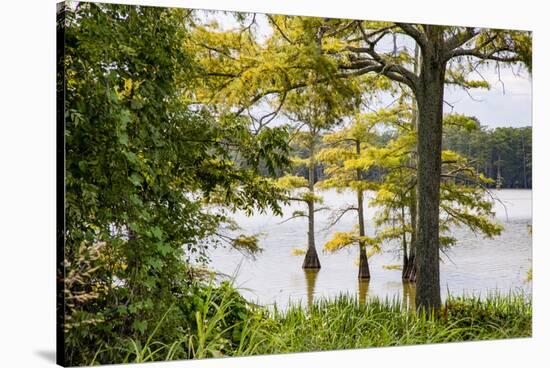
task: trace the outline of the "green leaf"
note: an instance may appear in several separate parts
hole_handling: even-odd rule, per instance
[[[119,114],[119,128],[122,130],[126,130],[128,122],[129,123],[131,119],[131,117],[130,112],[127,110],[121,110]]]
[[[129,162],[133,164],[136,164],[137,162],[137,155],[133,152],[124,152],[124,154]]]
[[[140,228],[140,226],[136,223],[131,223],[130,222],[129,227],[132,231],[139,232]]]
[[[165,256],[172,251],[172,248],[168,245],[164,243],[157,243],[157,249],[162,256]]]
[[[156,270],[157,270],[161,269],[164,264],[164,262],[159,258],[151,258],[148,260],[148,264]]]
[[[143,179],[138,173],[134,172],[134,174],[133,172],[129,178],[128,178],[131,183],[135,186],[138,187],[142,185]]]
[[[160,240],[162,239],[163,232],[162,231],[158,226],[156,226],[151,229],[151,231],[152,235],[156,238]]]
[[[133,99],[131,102],[131,108],[137,110],[137,109],[141,109],[143,106],[143,102],[142,104],[139,100]]]
[[[139,196],[135,194],[131,194],[130,197],[130,202],[135,205],[141,207],[143,204],[143,202]]]
[[[128,134],[125,132],[118,134],[118,140],[120,144],[127,146],[128,144]]]
[[[138,330],[139,332],[143,334],[144,333],[146,328],[147,328],[147,322],[145,321],[136,321],[138,320],[134,321],[132,325],[134,329]]]
[[[79,161],[78,164],[79,167],[82,172],[85,172],[87,169],[88,163],[85,161]]]

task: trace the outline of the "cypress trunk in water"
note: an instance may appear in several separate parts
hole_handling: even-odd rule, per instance
[[[311,197],[307,202],[308,208],[308,247],[302,266],[303,269],[320,269],[321,267],[315,245],[315,237],[314,232],[315,228],[314,224],[315,204],[313,199],[315,180],[315,160],[314,155],[315,157],[314,143],[312,142],[310,149],[310,159],[308,176],[308,186]]]
[[[366,280],[370,279],[370,273],[366,251],[366,245],[364,241],[360,239],[359,244],[359,267],[358,278],[361,280]],[[359,236],[364,238],[365,234],[364,216],[363,199],[363,190],[360,188],[357,192],[357,204],[359,228]],[[356,151],[358,158],[361,152],[360,143],[357,139],[356,144]],[[357,179],[362,181],[362,175],[361,170],[357,169]]]

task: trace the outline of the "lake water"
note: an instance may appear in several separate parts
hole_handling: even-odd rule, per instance
[[[340,222],[329,230],[324,229],[331,215],[330,210],[316,213],[316,244],[322,268],[318,272],[304,271],[301,267],[304,255],[292,255],[292,248],[306,249],[307,239],[307,218],[300,218],[281,223],[296,210],[306,210],[302,204],[296,203],[284,208],[284,217],[278,217],[268,214],[256,214],[252,218],[240,213],[235,215],[235,219],[245,233],[262,233],[260,244],[264,251],[253,260],[246,257],[236,250],[220,248],[211,251],[212,261],[209,266],[213,270],[235,277],[236,285],[248,300],[264,305],[276,304],[284,308],[290,302],[305,305],[311,303],[314,298],[335,296],[342,293],[355,294],[363,301],[373,296],[380,298],[400,298],[410,304],[414,299],[414,284],[402,283],[400,270],[387,270],[384,265],[401,264],[402,260],[397,244],[385,246],[381,252],[369,258],[371,277],[370,282],[359,282],[357,278],[358,268],[356,262],[358,252],[357,245],[336,254],[326,254],[321,250],[334,231],[350,231],[357,220],[351,211],[343,217]],[[496,219],[504,225],[504,230],[500,236],[489,240],[464,228],[456,229],[452,235],[458,239],[458,243],[443,254],[440,268],[442,299],[446,298],[448,294],[457,295],[463,294],[485,296],[490,293],[516,291],[531,292],[531,285],[526,279],[532,257],[532,243],[528,228],[532,219],[532,196],[530,190],[494,190],[493,195],[501,201],[495,203]],[[354,193],[338,193],[334,191],[322,192],[325,206],[337,208],[354,203]],[[366,207],[367,234],[374,235],[374,229],[369,220],[377,209]]]

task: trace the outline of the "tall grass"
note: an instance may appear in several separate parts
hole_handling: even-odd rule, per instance
[[[523,295],[493,296],[486,300],[475,298],[449,298],[439,317],[435,318],[403,309],[400,300],[383,300],[373,299],[363,305],[354,297],[344,295],[332,300],[318,300],[308,311],[298,306],[292,306],[283,312],[275,311],[272,315],[272,322],[262,329],[273,336],[262,345],[261,353],[270,353],[326,350],[405,345],[460,341],[493,339],[531,336],[531,303]]]
[[[531,303],[529,297],[522,294],[492,295],[484,299],[477,297],[450,297],[436,318],[403,308],[400,299],[388,300],[371,299],[366,303],[359,303],[357,297],[344,295],[331,299],[321,299],[314,302],[309,309],[298,304],[290,305],[284,311],[277,308],[271,310],[250,306],[243,318],[234,321],[231,316],[241,300],[235,301],[235,293],[226,291],[215,297],[214,289],[210,289],[201,308],[195,312],[196,329],[171,345],[154,343],[151,336],[142,347],[134,340],[130,345],[133,349],[124,357],[124,362],[135,362],[177,359],[173,352],[183,344],[188,350],[187,358],[200,358],[346,349],[496,339],[524,337],[531,336]]]

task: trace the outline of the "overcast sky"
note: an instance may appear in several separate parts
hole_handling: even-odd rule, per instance
[[[491,128],[508,126],[508,127],[532,126],[532,79],[526,70],[518,70],[517,66],[513,68],[505,67],[500,67],[500,77],[494,65],[484,69],[481,73],[484,79],[491,85],[491,89],[470,89],[469,94],[461,89],[451,86],[446,87],[444,111],[449,112],[461,113],[470,116],[476,116],[482,124]],[[223,29],[234,29],[237,25],[232,16],[221,12],[209,12],[208,14],[202,13],[201,18],[206,21],[215,19]],[[260,14],[256,19],[257,25],[255,29],[260,38],[265,38],[270,34],[271,30],[266,17]],[[472,75],[472,79],[480,79],[479,75]]]
[[[491,85],[491,90],[484,90],[478,89],[470,91],[471,97],[465,92],[452,87],[447,87],[445,91],[445,100],[454,106],[454,111],[468,115],[474,115],[480,120],[482,124],[490,127],[509,126],[515,126],[513,127],[532,125],[532,102],[531,79],[526,70],[517,75],[508,68],[504,69],[501,68],[500,74],[501,84],[499,81],[498,74],[493,67],[483,72],[484,77]],[[450,107],[445,104],[445,111],[450,111]]]

